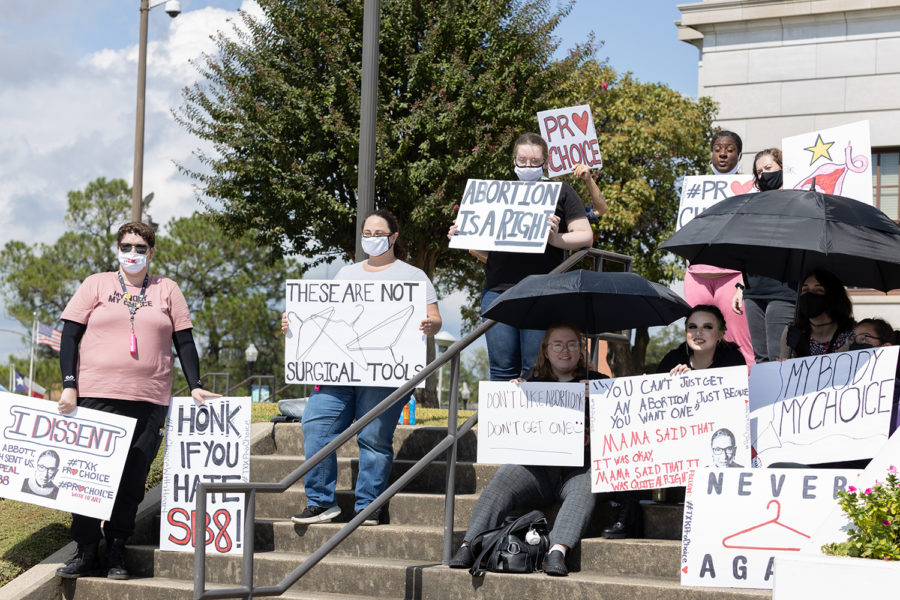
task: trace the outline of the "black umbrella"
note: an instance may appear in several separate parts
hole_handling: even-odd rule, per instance
[[[598,272],[583,270],[576,270],[563,273],[528,276],[498,297],[482,316],[519,328],[532,329],[546,329],[552,325],[564,322],[577,327],[585,334],[590,335],[638,327],[666,325],[686,315],[691,308],[681,297],[663,285],[651,282],[636,274],[628,272]]]
[[[832,272],[846,285],[875,288],[884,291],[900,288],[900,227],[878,209],[852,199],[812,191],[790,190],[776,190],[735,196],[713,205],[671,236],[661,247],[685,258],[695,264],[707,264],[770,277],[785,282],[798,282],[813,268],[822,267]]]

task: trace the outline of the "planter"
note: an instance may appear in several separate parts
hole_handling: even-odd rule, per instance
[[[827,556],[819,554],[794,554],[786,556],[778,556],[775,560],[773,595],[773,600],[795,600],[805,598],[813,598],[817,600],[857,598],[869,594],[875,594],[881,598],[894,597],[900,577],[900,561],[888,561],[845,557]]]

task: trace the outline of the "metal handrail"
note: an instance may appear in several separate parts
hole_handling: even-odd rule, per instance
[[[497,322],[487,319],[467,335],[453,344],[411,379],[396,390],[279,482],[239,482],[221,483],[199,482],[196,491],[196,523],[205,523],[207,516],[207,493],[244,493],[244,543],[242,560],[241,587],[206,589],[206,535],[194,534],[194,599],[243,598],[250,600],[255,596],[280,596],[354,531],[361,523],[373,515],[392,497],[401,490],[443,453],[447,452],[445,515],[442,563],[447,565],[451,556],[455,505],[455,477],[458,440],[478,422],[478,412],[468,418],[461,426],[457,427],[458,391],[460,352],[474,342]],[[451,365],[447,436],[396,481],[276,585],[253,587],[255,503],[257,493],[280,493],[288,489],[401,398],[415,389],[417,385],[450,361]],[[624,263],[627,271],[631,271],[632,257],[587,247],[573,254],[550,273],[567,271],[585,256],[592,256],[594,262],[608,260]],[[630,337],[618,334],[601,334],[595,338],[613,341],[628,341]]]

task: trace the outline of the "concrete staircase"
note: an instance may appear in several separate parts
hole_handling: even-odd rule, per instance
[[[444,499],[444,464],[435,464],[391,501],[386,516],[389,524],[359,528],[282,597],[298,599],[402,598],[423,599],[519,598],[614,599],[744,599],[771,598],[771,593],[752,590],[684,588],[679,585],[681,506],[644,503],[645,539],[605,540],[595,534],[611,517],[607,502],[599,503],[589,535],[569,555],[570,574],[567,578],[550,578],[541,573],[526,575],[489,574],[473,579],[467,572],[441,566]],[[148,526],[145,538],[128,547],[127,565],[134,579],[121,582],[86,577],[63,586],[63,597],[70,600],[135,599],[170,600],[192,598],[193,554],[162,552],[158,549],[158,527]],[[340,528],[340,522],[297,527],[288,519],[305,505],[303,486],[298,484],[283,494],[260,494],[257,498],[255,585],[274,585]],[[303,461],[301,425],[280,423],[270,430],[269,439],[255,443],[250,475],[253,481],[277,481]],[[475,436],[469,435],[459,444],[454,549],[458,546],[478,495],[496,470],[495,466],[475,464]],[[395,437],[396,458],[393,477],[400,475],[446,434],[442,429],[400,426]],[[353,488],[357,467],[355,442],[339,450],[339,502],[343,512],[337,521],[346,522],[353,514]],[[207,587],[234,587],[240,580],[240,557],[208,556]],[[544,510],[552,517],[555,506]]]

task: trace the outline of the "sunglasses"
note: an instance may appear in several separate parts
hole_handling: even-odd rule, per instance
[[[145,254],[149,251],[149,246],[145,244],[137,244],[119,243],[118,246],[119,250],[123,252],[131,252],[133,251],[139,254]]]

